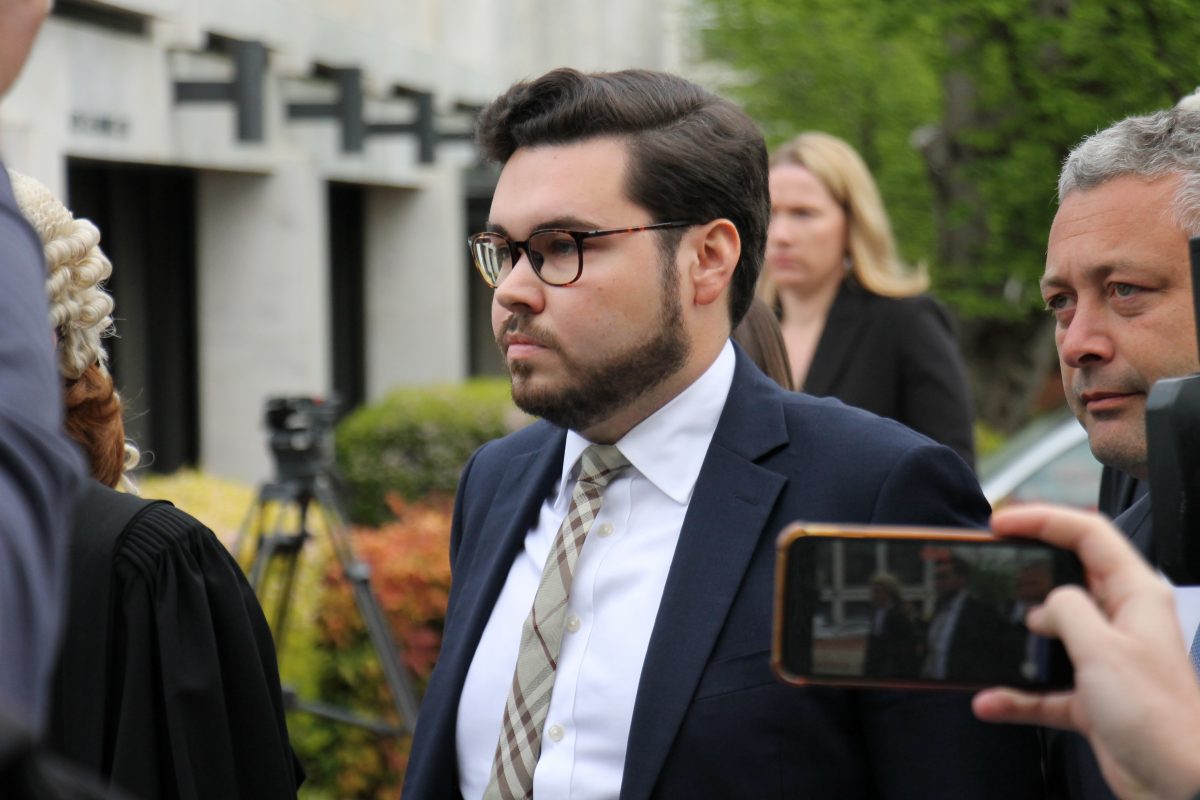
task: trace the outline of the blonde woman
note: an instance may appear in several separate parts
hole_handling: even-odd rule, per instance
[[[859,155],[846,142],[824,133],[807,132],[785,144],[772,155],[770,173],[771,214],[765,270],[758,293],[778,313],[796,388],[815,395],[829,396],[898,421],[956,450],[969,463],[973,463],[972,415],[965,370],[949,317],[935,301],[923,294],[929,282],[922,269],[906,268],[898,259],[888,218],[873,178]]]
[[[148,501],[114,490],[137,461],[137,450],[125,442],[121,401],[113,385],[101,339],[112,328],[112,299],[102,287],[112,268],[99,246],[100,232],[87,220],[75,219],[42,183],[10,172],[18,206],[41,238],[48,270],[46,284],[64,388],[67,433],[85,450],[93,476],[77,505],[68,544],[71,573],[66,630],[53,691],[48,740],[52,749],[135,798],[294,798],[303,775],[289,745],[272,638],[260,608],[240,569],[209,529],[168,503]]]

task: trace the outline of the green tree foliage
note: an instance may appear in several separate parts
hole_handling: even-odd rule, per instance
[[[1002,430],[1021,422],[1047,366],[1048,330],[1036,284],[1044,265],[1045,242],[1056,206],[1055,181],[1062,158],[1082,137],[1118,119],[1172,105],[1200,81],[1200,4],[1189,0],[965,0],[929,3],[921,0],[696,0],[705,55],[731,69],[727,89],[761,122],[772,145],[803,129],[820,129],[842,136],[859,148],[878,179],[905,258],[929,264],[936,291],[965,320],[963,339],[981,417]]]
[[[896,36],[883,29],[890,24],[878,0],[701,0],[704,51],[708,57],[734,70],[725,87],[761,125],[772,148],[804,130],[822,130],[842,137],[856,147],[870,165],[885,192],[903,253],[912,261],[927,260],[934,250],[932,196],[921,154],[909,144],[914,131],[939,119],[941,84],[927,54],[937,45],[937,38],[913,23],[908,36]]]

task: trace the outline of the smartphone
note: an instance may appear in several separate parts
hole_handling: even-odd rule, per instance
[[[1025,610],[1041,602],[1056,585],[1084,583],[1084,569],[1074,554],[1035,540],[1003,538],[977,530],[864,526],[854,527],[793,523],[778,536],[772,667],[784,682],[875,688],[940,688],[977,689],[1001,684],[1035,691],[1070,688],[1073,670],[1061,642],[1032,634],[1024,624]]]

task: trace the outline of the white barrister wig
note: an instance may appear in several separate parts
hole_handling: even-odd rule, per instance
[[[49,301],[51,322],[59,339],[58,348],[61,374],[68,379],[76,379],[93,363],[106,372],[107,357],[100,338],[112,332],[113,299],[103,288],[103,282],[111,275],[112,265],[99,247],[100,232],[89,220],[75,218],[47,187],[31,177],[9,170],[17,204],[43,242],[47,271],[46,289]]]

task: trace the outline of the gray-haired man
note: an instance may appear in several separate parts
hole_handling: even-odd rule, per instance
[[[1048,308],[1057,318],[1056,341],[1068,403],[1087,430],[1091,449],[1099,461],[1143,481],[1149,476],[1144,414],[1148,394],[1155,381],[1199,371],[1187,239],[1200,234],[1200,112],[1178,108],[1149,115],[1128,118],[1084,140],[1068,156],[1059,179],[1059,209],[1050,232],[1042,292]],[[1111,797],[1082,738],[1070,737],[1059,740],[1051,760],[1060,766],[1068,797],[1075,798]],[[1152,551],[1149,495],[1130,506],[1115,522],[1145,554]]]

